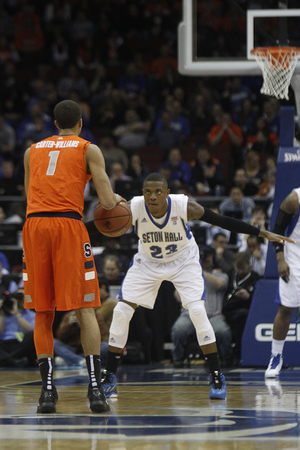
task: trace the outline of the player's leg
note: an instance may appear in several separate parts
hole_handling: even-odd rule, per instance
[[[35,320],[34,337],[35,346],[38,360],[39,368],[42,380],[42,390],[38,405],[37,413],[51,413],[56,412],[56,404],[58,397],[56,389],[53,382],[53,356],[53,338],[52,327],[55,313],[53,309],[50,311],[37,311]]]
[[[137,306],[137,305],[120,299],[114,309],[109,334],[109,344],[106,363],[106,367],[103,373],[102,385],[103,385],[104,392],[107,398],[117,397],[117,386],[116,373],[121,357],[122,350],[124,348],[128,338],[129,328],[129,324]]]
[[[282,367],[283,361],[283,350],[286,336],[289,329],[291,317],[293,312],[295,308],[286,307],[280,304],[274,322],[273,329],[273,333],[270,362],[267,369],[265,373],[265,378],[273,378],[279,375]]]
[[[90,402],[90,407],[93,412],[101,412],[110,410],[109,405],[107,404],[101,383],[101,369],[100,348],[101,336],[99,326],[95,316],[95,312],[93,308],[82,308],[76,310],[76,315],[80,325],[81,335],[81,342],[86,360],[90,383],[88,387],[88,395]]]
[[[152,309],[154,304],[161,281],[158,277],[161,277],[161,272],[154,266],[149,268],[136,254],[132,263],[123,281],[119,296],[119,301],[114,309],[112,322],[110,327],[109,338],[109,346],[105,370],[103,372],[102,385],[107,398],[117,397],[116,373],[121,357],[122,351],[127,342],[129,329],[129,323],[138,304]]]
[[[176,271],[173,270],[174,275],[170,275],[169,281],[172,281],[180,296],[183,305],[189,312],[190,317],[196,330],[197,338],[199,344],[203,352],[210,374],[210,382],[211,388],[209,398],[214,399],[225,399],[227,394],[225,378],[220,369],[220,363],[216,343],[215,334],[206,312],[204,300],[204,288],[205,284],[202,274],[202,269],[199,260],[199,254],[198,249],[192,249],[190,257],[185,257],[183,261],[178,260]]]
[[[81,343],[83,347],[85,357],[89,376],[88,396],[90,401],[90,407],[93,412],[100,412],[109,410],[109,406],[107,402],[101,385],[100,332],[94,309],[100,306],[100,295],[97,275],[88,234],[86,228],[80,220],[76,220],[60,218],[55,220],[60,221],[60,240],[54,240],[53,247],[53,256],[56,306],[58,310],[75,310],[81,331]]]

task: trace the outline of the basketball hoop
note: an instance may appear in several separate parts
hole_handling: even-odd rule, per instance
[[[251,53],[255,58],[262,70],[263,78],[263,85],[260,92],[267,95],[272,96],[278,99],[289,99],[288,95],[288,91],[300,54],[300,48],[296,47],[258,47],[251,50]]]

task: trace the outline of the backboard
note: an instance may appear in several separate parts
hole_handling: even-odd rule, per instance
[[[178,28],[178,54],[179,72],[184,75],[195,76],[226,76],[261,75],[261,69],[250,53],[254,47],[283,45],[300,46],[300,2],[289,0],[276,1],[268,0],[249,2],[239,2],[232,0],[183,0],[183,19]],[[295,73],[300,73],[300,62],[296,67]],[[262,9],[248,9],[249,4]],[[231,41],[226,38],[231,34]]]

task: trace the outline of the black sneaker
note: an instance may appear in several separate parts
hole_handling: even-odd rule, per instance
[[[56,406],[55,406],[58,399],[58,396],[57,391],[55,385],[52,390],[52,391],[45,390],[42,387],[41,396],[39,399],[38,407],[37,409],[37,413],[55,413],[56,411]]]
[[[88,387],[88,396],[90,403],[90,409],[94,412],[99,412],[110,411],[110,407],[107,401],[104,393],[102,387],[101,388],[95,387],[97,388],[91,388],[90,384]]]

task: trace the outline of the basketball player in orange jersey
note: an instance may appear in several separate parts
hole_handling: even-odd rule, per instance
[[[27,215],[23,230],[23,274],[25,297],[25,308],[36,310],[34,338],[42,381],[42,388],[37,413],[51,413],[56,411],[57,392],[53,382],[53,338],[52,327],[55,310],[75,310],[81,329],[81,340],[86,360],[90,380],[88,391],[91,411],[96,412],[109,411],[109,406],[105,398],[101,384],[100,339],[100,331],[93,308],[100,306],[100,297],[97,276],[88,233],[81,220],[84,206],[84,190],[86,184],[92,176],[101,206],[109,210],[124,199],[113,192],[105,168],[104,158],[98,147],[79,137],[82,127],[82,111],[78,104],[69,100],[64,100],[54,107],[55,124],[59,131],[59,136],[53,136],[37,143],[27,149],[24,156],[25,178],[25,187],[27,198]]]

